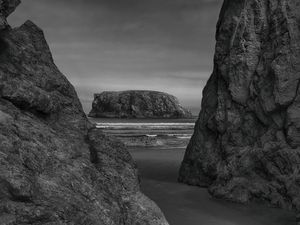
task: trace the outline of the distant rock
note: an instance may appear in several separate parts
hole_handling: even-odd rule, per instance
[[[233,201],[245,203],[255,200],[264,201],[279,207],[300,210],[300,72],[300,6],[299,1],[278,0],[225,0],[221,12],[217,28],[216,39],[217,39],[214,63],[214,71],[204,90],[201,111],[194,133],[186,152],[180,171],[179,180],[185,183],[207,187],[212,195]]]
[[[138,172],[135,164],[123,144],[105,136],[88,122],[73,86],[69,82],[60,72],[53,62],[50,50],[44,38],[43,31],[31,22],[29,20],[19,28],[11,29],[8,25],[0,26],[0,194],[0,225],[7,225],[64,225],[68,224],[111,225],[168,225],[159,208],[141,192],[138,180]],[[6,20],[6,16],[12,11],[16,1],[8,0],[0,0],[0,14],[1,22]]]
[[[95,94],[91,112],[89,114],[90,117],[102,118],[191,118],[192,116],[191,112],[181,106],[177,98],[173,96],[166,93],[154,91],[133,90],[129,91],[124,91],[118,92],[106,91],[99,94]]]

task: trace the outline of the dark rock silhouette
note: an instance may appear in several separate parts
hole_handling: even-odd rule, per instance
[[[225,0],[221,11],[216,34],[216,51],[214,61],[214,70],[203,92],[202,109],[195,127],[194,134],[187,149],[180,171],[179,181],[189,184],[208,187],[211,194],[217,197],[244,203],[254,200],[264,201],[280,207],[300,210],[300,92],[299,88],[300,80],[300,5],[298,1],[278,0]]]
[[[166,93],[154,91],[138,91],[133,90],[129,91],[114,92],[106,91],[99,94],[95,94],[91,112],[89,114],[90,117],[119,118],[191,118],[192,116],[191,112],[183,108],[179,103],[178,99],[175,97]]]
[[[140,192],[136,166],[129,154],[122,144],[104,136],[101,132],[92,128],[85,115],[74,88],[55,66],[48,46],[44,38],[42,30],[29,21],[18,28],[12,29],[6,24],[6,17],[17,5],[18,1],[0,0],[0,17],[1,23],[0,30],[0,108],[0,224],[4,225],[21,224],[45,224],[49,225],[60,224],[109,224],[116,225],[149,224],[158,225],[167,223],[162,214],[155,204]]]

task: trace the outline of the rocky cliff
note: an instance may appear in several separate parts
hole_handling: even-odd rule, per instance
[[[6,18],[14,9],[20,1],[6,0],[0,0],[0,225],[43,224],[52,225],[65,224],[116,225],[149,224],[158,225],[167,224],[161,212],[154,203],[140,192],[136,166],[131,157],[122,144],[106,137],[100,132],[92,128],[83,111],[74,88],[55,66],[49,49],[41,29],[29,21],[18,28],[12,29],[7,25]]]
[[[90,117],[123,118],[191,118],[192,114],[181,106],[177,98],[169,94],[155,91],[132,91],[110,92],[107,91],[100,94],[95,94],[91,112],[89,114]]]
[[[289,0],[225,0],[222,8],[217,26],[216,41],[216,51],[214,61],[214,70],[203,92],[202,109],[195,127],[194,134],[187,149],[180,171],[179,180],[185,183],[207,187],[212,195],[234,201],[245,203],[254,200],[265,201],[280,207],[300,210],[300,92],[299,88],[300,80],[300,6],[299,1]]]

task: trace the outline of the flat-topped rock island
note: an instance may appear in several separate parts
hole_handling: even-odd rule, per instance
[[[192,118],[192,113],[188,110],[181,106],[177,98],[176,97],[166,93],[156,91],[140,90],[130,90],[128,91],[106,91],[99,94],[95,94],[91,112],[89,114],[90,117],[99,118],[138,118],[142,119],[147,118],[154,118],[152,119],[165,118],[175,119],[178,118]]]

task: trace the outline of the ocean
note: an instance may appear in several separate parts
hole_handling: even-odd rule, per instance
[[[94,119],[90,118],[91,122],[108,135],[113,136],[123,142],[136,162],[139,170],[142,191],[149,197],[157,203],[164,213],[170,225],[197,225],[201,224],[206,225],[296,225],[295,217],[294,213],[279,209],[273,208],[259,204],[242,205],[215,199],[210,196],[205,188],[201,188],[178,183],[177,180],[179,168],[185,152],[185,149],[192,135],[196,119],[173,120],[169,120],[113,119]]]
[[[138,148],[143,147],[148,148],[163,149],[186,148],[187,145],[192,135],[196,119],[137,119],[95,119],[91,118],[90,120],[95,124],[97,128],[102,130],[106,135],[112,136],[121,141],[129,148]]]

